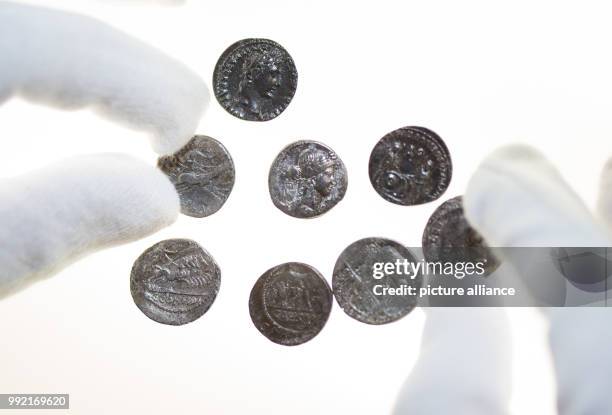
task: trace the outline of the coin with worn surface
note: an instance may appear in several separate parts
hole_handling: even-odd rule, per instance
[[[307,264],[292,262],[275,266],[264,273],[257,281],[251,291],[249,302],[249,309],[252,321],[258,330],[266,337],[274,343],[289,346],[302,344],[314,338],[324,327],[330,314],[333,300],[331,290],[327,282],[317,270]]]
[[[422,239],[424,255],[428,262],[469,262],[473,263],[482,262],[484,266],[485,275],[492,273],[499,266],[499,262],[487,245],[483,238],[468,222],[465,218],[461,195],[448,200],[436,209],[427,222]]]
[[[434,132],[423,127],[404,127],[391,132],[384,136],[376,145],[371,154],[369,162],[369,172],[370,180],[375,190],[386,200],[399,205],[416,205],[430,202],[439,198],[446,190],[450,183],[452,175],[452,164],[450,154],[443,140]]]
[[[182,213],[189,216],[201,218],[211,215],[219,210],[227,200],[232,190],[235,179],[235,171],[232,159],[226,148],[218,141],[210,137],[204,136],[195,136],[181,149],[173,155],[161,157],[158,161],[158,166],[169,178],[174,185],[180,197],[181,209]]]
[[[417,294],[422,282],[421,274],[413,275],[403,272],[404,268],[389,270],[382,276],[375,273],[379,266],[375,264],[394,264],[398,261],[403,264],[405,260],[409,263],[418,261],[408,248],[394,241],[382,238],[371,237],[356,241],[345,249],[339,257],[334,267],[332,283],[333,293],[341,308],[351,317],[363,323],[379,325],[396,321],[411,312],[417,304]],[[390,295],[388,289],[394,289],[396,294]],[[408,287],[414,287],[414,292],[409,294]]]
[[[252,121],[268,121],[280,115],[288,106],[296,92],[298,75],[293,59],[283,47],[274,41],[263,39],[244,39],[233,44],[223,53],[216,65],[213,77],[213,87],[217,100],[226,111],[239,118]]]
[[[299,218],[312,218],[323,214],[335,206],[345,195],[348,183],[347,172],[343,163],[337,155],[329,147],[314,141],[298,141],[284,148],[276,158],[271,167],[269,175],[269,191],[273,202],[278,209],[291,216]]]
[[[148,317],[157,322],[170,325],[182,325],[193,321],[202,316],[210,308],[216,297],[220,287],[220,269],[210,254],[195,242],[187,239],[172,239],[159,242],[148,249],[135,261],[131,273],[130,286],[133,299],[138,308]]]

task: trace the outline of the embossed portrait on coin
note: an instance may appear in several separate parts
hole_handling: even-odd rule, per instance
[[[302,197],[296,198],[296,209],[306,215],[314,212],[317,206],[321,203],[322,199],[330,195],[336,183],[334,179],[334,173],[336,158],[334,154],[315,147],[308,147],[301,151],[297,159],[297,165],[290,171],[285,180],[293,181],[298,185],[297,194]]]
[[[452,172],[452,166],[449,152],[441,139],[433,132],[421,127],[407,127],[389,133],[379,141],[373,150],[370,158],[369,169],[370,179],[374,188],[382,197],[391,202],[403,205],[412,205],[424,203],[434,200],[441,196],[449,185]]]
[[[284,149],[275,161],[270,172],[270,193],[275,204],[282,211],[292,216],[303,218],[315,217],[329,210],[343,198],[347,188],[347,177],[345,168],[342,162],[332,150],[319,143],[308,141],[294,143]]]
[[[213,86],[218,102],[231,114],[242,119],[254,121],[265,121],[273,119],[282,113],[290,103],[295,93],[297,86],[297,72],[292,58],[282,46],[275,42],[265,39],[245,39],[230,46],[222,55],[217,63],[213,78]]]
[[[238,96],[240,99],[240,104],[245,107],[245,110],[255,114],[261,113],[259,107],[263,100],[274,99],[277,97],[277,92],[282,84],[282,74],[277,65],[273,56],[260,53],[255,53],[245,59],[241,68],[241,77],[238,87]]]

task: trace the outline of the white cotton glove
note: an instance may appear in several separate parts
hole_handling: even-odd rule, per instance
[[[436,302],[423,301],[426,317],[418,359],[403,386],[397,399],[393,413],[397,415],[419,415],[442,414],[471,415],[507,415],[511,396],[512,364],[511,366],[512,345],[509,321],[505,311],[501,308],[487,307],[436,307]],[[515,275],[509,273],[505,266],[501,266],[494,274],[487,277],[490,281],[492,277],[501,282],[508,280],[515,281]],[[433,278],[423,284],[436,282]]]
[[[485,238],[491,246],[508,247],[589,246],[610,246],[610,235],[604,225],[597,220],[564,182],[558,172],[540,153],[526,146],[509,146],[495,152],[482,163],[472,178],[463,199],[466,218]],[[420,357],[401,393],[396,408],[396,414],[506,414],[510,395],[510,338],[505,313],[499,309],[443,309],[426,309],[427,317]],[[612,414],[612,399],[609,393],[612,362],[606,355],[612,340],[611,314],[604,308],[548,309],[547,314],[550,320],[550,343],[556,370],[558,390],[558,407],[560,415]],[[612,159],[604,168],[599,205],[600,216],[612,225]],[[525,264],[517,263],[518,258],[506,257],[501,261],[514,267],[520,274]],[[521,207],[519,215],[516,210],[517,205]]]
[[[610,239],[605,227],[598,223],[585,205],[564,181],[558,171],[535,149],[522,145],[514,145],[501,148],[489,155],[481,164],[469,183],[464,198],[465,213],[472,226],[482,234],[491,246],[505,247],[608,246]],[[520,206],[520,215],[516,210]]]
[[[433,415],[442,414],[465,415],[503,415],[507,413],[511,392],[511,339],[509,323],[505,311],[500,308],[425,308],[427,316],[423,333],[419,357],[407,380],[402,387],[393,413],[397,415]]]
[[[159,154],[171,153],[183,146],[193,135],[209,99],[207,88],[201,79],[181,64],[150,47],[94,19],[68,13],[0,1],[0,103],[14,95],[63,108],[90,107],[114,121],[150,133],[153,147]],[[16,178],[0,180],[0,297],[14,292],[40,277],[47,276],[80,257],[94,250],[146,236],[173,222],[179,214],[179,197],[169,180],[151,164],[121,154],[105,154],[76,157]]]
[[[0,297],[23,287],[35,278],[47,275],[85,254],[94,250],[146,236],[174,222],[179,212],[179,198],[173,186],[161,171],[137,159],[121,154],[101,154],[97,155],[75,157],[16,178],[0,182]]]
[[[202,80],[179,62],[164,55],[155,49],[94,19],[74,14],[0,1],[0,102],[16,94],[35,101],[66,108],[90,107],[113,120],[127,126],[150,132],[154,150],[160,154],[169,154],[178,150],[190,139],[209,100],[209,93]]]
[[[470,182],[464,198],[464,205],[467,218],[492,246],[610,246],[610,235],[605,226],[594,217],[564,181],[554,167],[538,151],[526,146],[509,146],[494,152],[480,166]],[[546,311],[550,321],[549,339],[557,377],[558,410],[560,415],[612,414],[612,396],[609,391],[611,387],[612,361],[609,357],[609,349],[612,344],[612,313],[605,308],[551,308]],[[600,215],[612,222],[612,193],[609,186],[612,163],[608,163],[603,175],[601,196],[599,201]],[[515,268],[520,271],[522,264],[514,263]],[[519,215],[516,211],[516,206],[521,206]],[[502,258],[511,262],[514,258]]]

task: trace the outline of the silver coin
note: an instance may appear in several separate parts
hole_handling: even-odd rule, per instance
[[[314,338],[324,327],[330,314],[333,301],[331,290],[327,282],[317,270],[307,264],[292,262],[276,266],[265,272],[257,281],[251,291],[249,302],[249,308],[251,319],[258,330],[267,338],[273,342],[282,345],[290,346],[302,344]]]
[[[276,42],[266,39],[245,39],[231,45],[222,55],[216,65],[213,77],[213,85],[216,98],[223,108],[232,115],[245,120],[256,121],[268,121],[280,115],[288,106],[296,92],[298,75],[293,59],[283,47]]]
[[[328,211],[341,201],[347,190],[348,181],[346,168],[338,156],[328,147],[323,144],[313,141],[298,141],[284,148],[276,158],[271,167],[268,180],[270,195],[275,206],[288,215],[299,218],[312,218],[323,214]]]
[[[449,262],[454,263],[461,262],[484,263],[485,276],[496,270],[500,263],[488,246],[483,237],[470,225],[465,217],[461,196],[457,196],[446,201],[436,209],[429,219],[423,232],[422,241],[424,256],[430,262]]]
[[[394,241],[382,238],[371,237],[356,241],[345,249],[339,257],[334,267],[332,283],[333,293],[341,308],[351,317],[363,323],[378,325],[393,322],[403,317],[412,311],[417,304],[417,294],[422,282],[422,275],[412,276],[396,269],[380,278],[375,278],[375,263],[390,263],[394,264],[399,261],[417,262],[416,258],[409,249]],[[415,292],[411,295],[407,292],[403,295],[380,295],[385,288],[403,289],[401,287],[414,287]]]
[[[440,197],[446,190],[450,183],[452,175],[452,164],[450,154],[444,142],[437,134],[430,130],[422,127],[406,127],[395,130],[384,136],[376,145],[371,154],[369,164],[369,172],[370,180],[375,190],[386,200],[396,204],[405,205],[415,205],[430,202]]]
[[[148,249],[136,260],[131,271],[130,288],[133,299],[138,308],[148,317],[157,322],[170,325],[181,325],[194,321],[206,313],[213,303],[220,288],[220,269],[210,254],[193,241],[186,239],[171,239],[159,242]]]
[[[219,141],[207,136],[194,136],[186,145],[173,155],[161,157],[158,161],[158,166],[169,178],[179,193],[182,213],[189,216],[201,218],[211,215],[219,210],[227,200],[232,190],[235,180],[235,171],[232,159],[228,151]]]

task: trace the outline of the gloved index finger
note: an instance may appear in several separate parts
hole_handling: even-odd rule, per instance
[[[0,68],[0,102],[18,94],[28,99],[64,108],[92,107],[98,112],[123,125],[151,133],[152,148],[159,154],[170,154],[182,147],[192,136],[209,101],[209,92],[202,79],[180,62],[165,55],[156,49],[95,19],[75,14],[9,2],[0,1],[0,53],[3,63]]]

